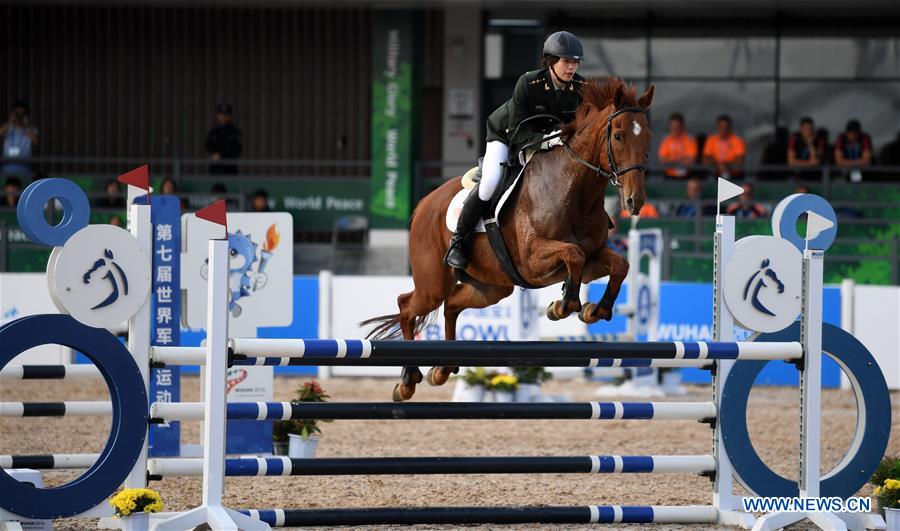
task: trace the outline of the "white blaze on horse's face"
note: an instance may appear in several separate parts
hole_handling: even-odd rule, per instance
[[[635,136],[639,136],[642,129],[640,125],[637,121],[633,121],[633,133]]]

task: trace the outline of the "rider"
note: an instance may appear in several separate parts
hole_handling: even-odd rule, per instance
[[[582,43],[575,35],[566,31],[560,31],[550,35],[545,41],[539,70],[527,72],[518,79],[512,98],[495,110],[487,119],[487,143],[482,164],[481,177],[477,192],[468,194],[461,211],[456,230],[451,239],[444,263],[454,268],[465,269],[468,265],[471,249],[471,239],[474,229],[488,206],[501,178],[502,171],[501,164],[507,162],[510,146],[515,154],[523,147],[548,136],[553,136],[553,131],[559,128],[558,122],[548,118],[539,118],[528,121],[515,130],[524,119],[541,114],[551,114],[566,124],[574,119],[576,108],[581,100],[580,90],[585,79],[576,73],[583,55]],[[562,139],[557,136],[540,144],[543,150],[562,144]]]

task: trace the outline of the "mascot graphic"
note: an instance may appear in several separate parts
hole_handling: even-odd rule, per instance
[[[280,241],[280,235],[277,231],[274,223],[266,230],[266,237],[261,250],[257,256],[258,244],[254,242],[250,234],[243,234],[241,230],[228,234],[229,252],[229,312],[234,317],[240,317],[242,309],[238,301],[243,298],[252,296],[254,292],[264,289],[267,283],[266,267]],[[205,281],[208,277],[208,258],[201,270],[201,276]]]

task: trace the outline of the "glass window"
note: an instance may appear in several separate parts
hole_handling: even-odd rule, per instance
[[[844,129],[848,120],[857,118],[861,123],[863,131],[871,136],[876,156],[883,145],[894,140],[900,124],[900,82],[855,83],[782,82],[780,89],[780,119],[793,131],[797,130],[800,117],[808,115],[814,119],[817,128],[823,127],[829,131],[829,143],[833,144],[836,138]]]
[[[849,79],[864,77],[900,77],[900,38],[827,38],[783,37],[781,45],[780,75],[785,78],[798,77],[838,78]]]
[[[619,39],[603,38],[582,38],[585,56],[579,69],[579,74],[588,77],[604,77],[609,76],[637,78],[645,78],[647,74],[646,47],[646,38],[623,38]]]
[[[654,100],[651,109],[651,125],[654,137],[651,159],[654,165],[658,165],[658,146],[667,134],[668,118],[671,113],[678,112],[684,115],[688,133],[695,137],[699,134],[707,135],[714,132],[716,116],[727,113],[732,119],[734,132],[744,140],[747,148],[746,165],[753,166],[759,164],[762,149],[771,139],[773,133],[775,86],[774,82],[753,82],[707,81],[700,83],[693,81],[680,82],[655,82]]]
[[[666,38],[651,39],[651,50],[652,72],[653,76],[702,77],[719,77],[774,76],[775,62],[775,39],[763,37],[755,38]]]

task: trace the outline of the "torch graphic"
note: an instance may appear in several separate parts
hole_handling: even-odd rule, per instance
[[[267,276],[264,272],[268,262],[272,258],[274,251],[278,246],[280,242],[280,234],[276,229],[276,225],[272,224],[267,230],[265,239],[260,256],[260,260],[257,269],[256,281],[254,285],[254,291],[261,289],[267,284]]]

